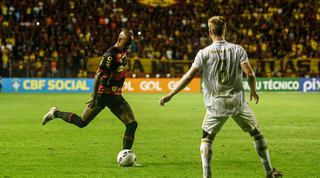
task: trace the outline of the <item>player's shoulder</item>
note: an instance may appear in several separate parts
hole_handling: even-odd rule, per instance
[[[241,45],[232,43],[229,43],[230,47],[231,46],[237,50],[244,50],[244,49]]]
[[[229,42],[225,42],[225,46],[228,48],[237,48],[242,47],[240,45],[233,43]]]
[[[204,54],[211,53],[209,52],[213,50],[213,45],[212,44],[210,45],[205,47],[201,49],[200,49],[198,53],[200,54]]]
[[[210,44],[212,45],[209,45],[203,48],[198,51],[197,56],[198,57],[206,59],[210,54],[211,53],[216,50],[214,44]]]
[[[245,50],[241,45],[233,43],[227,42],[226,43],[226,48],[229,49],[233,49],[233,51],[238,52],[245,52]]]
[[[117,55],[117,53],[121,52],[119,50],[119,49],[114,46],[113,46],[109,48],[107,52],[105,52],[103,56],[106,57],[112,56],[113,57]]]

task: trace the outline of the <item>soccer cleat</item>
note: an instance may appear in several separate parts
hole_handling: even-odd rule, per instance
[[[41,124],[44,125],[48,122],[52,120],[53,118],[54,120],[54,115],[53,114],[55,110],[56,112],[57,108],[58,107],[53,106],[47,114],[43,116]]]
[[[213,176],[209,175],[207,175],[202,178],[211,178]]]
[[[277,171],[274,167],[270,175],[267,175],[266,178],[271,178],[282,177],[283,176],[283,172],[279,171]]]

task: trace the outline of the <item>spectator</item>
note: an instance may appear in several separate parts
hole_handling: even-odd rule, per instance
[[[55,58],[53,58],[50,64],[51,66],[51,77],[57,77],[58,70],[57,69],[57,59]]]
[[[11,1],[0,2],[0,45],[7,48],[3,53],[3,58],[6,58],[6,50],[10,51],[11,58],[17,61],[22,56],[27,56],[38,51],[37,56],[41,63],[45,63],[45,56],[49,60],[63,49],[65,56],[74,52],[78,54],[83,50],[94,49],[92,55],[101,56],[104,51],[113,45],[117,39],[115,33],[119,33],[121,29],[128,28],[133,29],[136,39],[131,48],[132,56],[137,55],[141,58],[160,58],[164,49],[167,59],[184,59],[186,52],[189,59],[194,60],[195,52],[212,42],[203,34],[207,34],[206,14],[213,14],[217,12],[227,17],[227,21],[232,21],[236,23],[229,23],[226,37],[228,41],[242,45],[248,53],[249,57],[259,59],[267,58],[282,59],[289,53],[292,59],[298,57],[320,58],[320,38],[315,29],[319,29],[320,25],[318,7],[312,8],[315,3],[311,0],[300,2],[287,0],[265,3],[258,1],[245,1],[241,2],[235,1],[200,1],[196,3],[181,3],[177,6],[163,7],[151,7],[139,5],[137,1],[130,1],[129,7],[127,0],[107,1],[96,3],[86,3],[87,1],[68,2],[66,6],[64,1],[41,1],[18,3]],[[75,76],[80,68],[80,61],[74,60],[75,71],[72,71]],[[66,59],[65,66],[66,73],[69,64]],[[222,6],[228,6],[228,9],[218,8]]]
[[[173,52],[170,46],[166,51],[166,55],[167,59],[172,60],[173,58]]]
[[[255,75],[258,79],[258,77],[262,77],[261,70],[261,66],[259,65],[257,65],[254,70]]]
[[[275,69],[273,72],[273,77],[281,77],[282,75],[282,73],[278,70],[280,69],[276,68]]]

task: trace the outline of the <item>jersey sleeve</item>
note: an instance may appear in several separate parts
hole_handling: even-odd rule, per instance
[[[99,70],[106,72],[107,72],[111,71],[116,70],[116,66],[115,65],[117,60],[116,55],[112,55],[110,52],[106,52],[102,58],[101,59],[100,65],[99,66]]]
[[[197,54],[193,63],[192,66],[193,67],[197,68],[199,71],[202,71],[203,67],[203,61],[202,50],[200,50]]]
[[[244,63],[249,62],[249,61],[246,51],[242,48],[244,47],[239,46],[239,53],[240,59],[239,57],[240,63],[240,65]]]

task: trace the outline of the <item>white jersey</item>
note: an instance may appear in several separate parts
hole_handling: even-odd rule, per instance
[[[211,115],[216,117],[231,116],[238,114],[248,107],[247,101],[243,87],[242,80],[243,72],[241,68],[241,64],[249,62],[246,51],[240,46],[235,44],[229,43],[224,40],[222,41],[215,41],[209,46],[199,51],[192,65],[194,67],[201,71],[202,71],[203,83],[204,101],[207,111]]]

